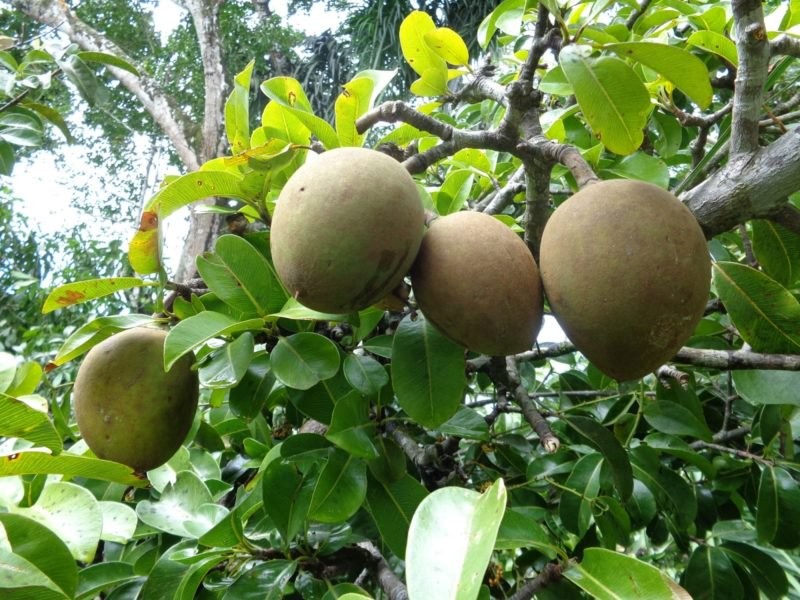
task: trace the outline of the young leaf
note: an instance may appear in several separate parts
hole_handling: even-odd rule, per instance
[[[425,427],[434,428],[445,422],[455,414],[463,398],[466,381],[464,369],[465,365],[464,350],[434,329],[426,320],[419,316],[414,320],[408,315],[401,322],[395,334],[392,350],[392,383],[398,402],[410,417]]]
[[[568,46],[560,53],[559,61],[567,79],[573,87],[577,101],[585,118],[595,133],[609,150],[618,154],[627,155],[638,149],[643,141],[643,132],[651,107],[649,94],[636,73],[622,60],[612,57],[590,58],[584,48]]]
[[[356,77],[344,85],[342,91],[335,101],[335,121],[338,138],[343,146],[359,146],[363,145],[364,135],[356,131],[356,122],[358,118],[367,112],[372,94],[374,84],[371,79],[364,77]]]
[[[351,517],[362,505],[366,496],[367,486],[366,466],[364,462],[339,449],[332,449],[320,475],[313,493],[309,514],[309,518],[324,523],[340,523]]]
[[[624,42],[605,46],[610,50],[622,57],[629,57],[651,68],[671,82],[703,109],[708,107],[712,98],[712,90],[708,70],[703,62],[696,56],[681,48],[664,44],[648,42]]]
[[[224,110],[226,134],[233,154],[238,154],[249,148],[250,133],[249,128],[249,103],[250,81],[255,61],[251,60],[245,67],[234,79],[234,88],[226,101]]]
[[[280,381],[289,387],[300,390],[307,390],[321,381],[331,378],[338,372],[340,364],[340,355],[336,344],[328,338],[312,332],[301,332],[287,337],[281,338],[271,353],[271,367],[274,374]]]
[[[254,345],[253,335],[249,332],[245,332],[234,340],[226,344],[214,354],[210,360],[202,365],[199,371],[200,382],[204,387],[212,389],[226,389],[237,385],[244,375],[253,357]]]
[[[742,337],[756,352],[791,353],[800,352],[800,303],[788,290],[766,275],[745,264],[718,261],[713,264],[713,280],[715,287],[731,318]]]
[[[298,81],[292,78],[283,76],[270,79],[261,84],[261,89],[267,97],[285,107],[314,134],[327,149],[332,149],[340,146],[340,142],[335,131],[327,122],[313,114],[313,110],[301,85]]]
[[[55,310],[109,295],[119,291],[152,284],[136,277],[113,277],[107,278],[87,280],[65,284],[57,287],[50,292],[42,307],[42,313],[46,314]]]
[[[498,480],[482,494],[462,488],[448,487],[437,490],[426,497],[420,504],[414,514],[408,534],[406,554],[406,573],[409,598],[413,600],[432,598],[439,600],[465,600],[477,598],[484,575],[493,551],[497,534],[506,508],[506,491],[502,478]]]

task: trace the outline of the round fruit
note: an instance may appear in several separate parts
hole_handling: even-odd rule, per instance
[[[284,187],[276,204],[271,226],[271,251],[277,273],[291,295],[307,307],[324,312],[342,313],[360,310],[378,301],[398,285],[407,273],[417,253],[424,230],[424,212],[415,183],[403,166],[385,154],[365,148],[339,148],[314,156],[292,175]]]
[[[88,445],[98,457],[126,464],[140,473],[154,468],[166,462],[179,448],[192,424],[197,405],[199,391],[197,373],[191,369],[193,359],[189,355],[182,357],[165,373],[163,366],[163,350],[166,331],[141,327],[127,330],[112,336],[92,348],[80,366],[73,390],[74,406],[80,432]]]
[[[518,353],[531,348],[541,325],[543,298],[541,282],[537,266],[526,244],[504,224],[487,214],[463,210],[434,220],[424,238],[411,272],[412,286],[420,311],[447,337],[475,352],[498,356]]]
[[[690,336],[703,314],[710,288],[710,261],[704,234],[691,212],[671,193],[648,183],[625,180],[609,180],[585,187],[557,208],[546,225],[541,242],[540,265],[546,296],[558,321],[576,347],[603,372],[619,381],[639,378],[670,359]]]

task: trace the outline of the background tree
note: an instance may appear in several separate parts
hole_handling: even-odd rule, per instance
[[[497,43],[492,65],[468,50],[464,39],[420,10],[405,14],[396,38],[415,75],[409,90],[421,100],[375,102],[393,73],[373,70],[356,73],[334,99],[333,125],[318,117],[298,80],[272,76],[258,86],[268,100],[260,120],[251,118],[252,64],[239,70],[223,110],[229,150],[166,185],[148,201],[128,255],[139,277],[102,278],[53,289],[43,309],[48,312],[127,289],[155,290],[156,315],[130,314],[99,318],[76,329],[49,362],[54,371],[122,328],[167,322],[166,364],[194,352],[202,388],[200,408],[184,445],[167,464],[145,474],[91,456],[77,433],[69,407],[34,395],[41,374],[32,363],[0,365],[4,445],[4,563],[20,567],[4,584],[11,594],[75,597],[243,597],[571,598],[770,597],[798,595],[798,498],[795,438],[800,339],[797,204],[800,187],[796,35],[800,14],[791,3],[591,3],[569,6],[506,1],[485,15],[474,35],[482,49]],[[413,301],[346,315],[320,314],[290,298],[274,274],[268,244],[270,218],[282,186],[310,152],[363,144],[369,134],[371,145],[389,150],[414,175],[431,218],[468,210],[490,213],[521,233],[535,257],[550,212],[576,191],[613,178],[645,180],[675,191],[701,224],[713,259],[713,285],[705,316],[673,360],[634,382],[614,382],[568,343],[544,340],[523,353],[495,358],[465,351],[426,322]],[[175,209],[221,195],[240,227],[195,259],[201,279],[167,282],[158,253],[159,226]]]

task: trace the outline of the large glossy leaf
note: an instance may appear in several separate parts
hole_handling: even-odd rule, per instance
[[[676,46],[649,42],[624,42],[605,46],[610,50],[622,57],[628,57],[649,67],[671,82],[702,108],[708,108],[712,98],[712,91],[709,74],[705,65],[699,58],[687,51]]]
[[[779,563],[765,551],[748,544],[732,541],[723,543],[719,548],[732,560],[737,563],[747,571],[761,591],[771,600],[779,600],[787,596],[789,588],[789,582],[785,572]]]
[[[263,255],[244,238],[234,235],[223,235],[216,241],[214,254],[207,254],[197,258],[197,268],[210,290],[221,300],[245,316],[265,316],[280,310],[286,302],[288,295],[279,281],[273,268]]]
[[[525,0],[504,0],[488,15],[483,19],[478,28],[477,35],[477,40],[481,47],[485,49],[498,29],[516,36],[520,29],[524,12],[527,4]]]
[[[505,513],[498,532],[495,548],[499,550],[504,549],[533,548],[541,552],[550,558],[554,558],[556,554],[556,547],[550,540],[542,522],[542,518],[537,518],[531,509],[524,507],[508,508]]]
[[[436,204],[437,212],[443,216],[456,212],[463,208],[469,196],[475,176],[469,169],[456,169],[450,171],[447,175],[436,197]]]
[[[215,549],[199,552],[191,541],[187,540],[175,545],[162,554],[149,572],[139,597],[151,600],[192,600],[197,597],[198,589],[208,572],[227,558],[228,551]]]
[[[344,360],[343,369],[344,374],[349,384],[364,395],[373,395],[378,393],[382,387],[389,383],[389,377],[385,368],[376,360],[369,356],[348,354]]]
[[[791,287],[800,277],[800,235],[788,230],[780,225],[768,220],[751,220],[752,233],[751,238],[754,253],[762,269],[770,276],[783,286]]]
[[[744,591],[741,583],[727,554],[719,548],[702,545],[694,549],[682,578],[682,584],[691,595],[694,600],[740,600],[744,598]]]
[[[264,510],[278,529],[285,543],[289,544],[302,530],[307,518],[315,482],[313,470],[306,473],[301,472],[294,464],[275,459],[267,466],[262,477],[262,494],[264,505]]]
[[[719,56],[735,67],[738,65],[738,58],[735,45],[733,41],[727,37],[719,33],[708,30],[693,32],[686,41],[687,45],[695,46]]]
[[[151,211],[158,214],[159,219],[165,218],[179,209],[199,200],[210,197],[229,197],[250,200],[250,196],[242,188],[242,176],[224,171],[199,170],[178,177],[159,190],[148,202],[145,207],[145,211]]]
[[[697,501],[690,485],[677,473],[661,466],[657,451],[644,446],[640,446],[629,452],[634,477],[639,480],[648,488],[655,498],[658,505],[673,517],[677,525],[682,528],[689,527],[696,517],[698,508]]]
[[[661,432],[681,436],[689,436],[711,442],[712,433],[707,424],[697,418],[694,414],[681,404],[664,399],[646,400],[643,413],[648,425]]]
[[[237,385],[244,376],[253,357],[254,347],[253,335],[249,332],[245,332],[234,340],[226,344],[221,348],[200,368],[199,375],[200,383],[205,387],[212,389],[226,389]]]
[[[147,480],[140,477],[129,467],[115,462],[65,453],[55,456],[44,452],[26,451],[0,456],[0,476],[21,475],[40,475],[56,474],[68,477],[81,477],[118,483],[129,486],[143,487],[148,484]]]
[[[76,591],[78,572],[74,559],[63,541],[45,525],[25,516],[8,513],[0,513],[0,524],[4,530],[8,545],[0,549],[0,594],[4,598],[12,598],[23,600],[30,598],[71,598]],[[36,590],[41,587],[54,593],[49,594]]]
[[[326,436],[332,442],[344,450],[355,456],[366,459],[378,458],[378,452],[372,440],[376,426],[369,416],[369,400],[354,390],[336,401]]]
[[[19,146],[29,146],[31,147],[40,146],[42,142],[43,130],[42,122],[33,114],[22,113],[18,112],[7,112],[0,115],[0,140]]]
[[[80,570],[77,589],[75,600],[91,600],[100,596],[101,592],[110,588],[135,580],[138,576],[135,572],[132,564],[119,561],[111,561],[90,565]]]
[[[731,319],[744,340],[757,352],[792,353],[800,353],[800,302],[785,288],[768,276],[744,264],[718,261],[713,264],[713,281],[718,294],[727,309]]]
[[[46,314],[55,310],[109,295],[119,291],[152,284],[136,277],[113,277],[109,278],[87,280],[61,285],[52,290],[45,300],[41,313]]]
[[[258,415],[275,383],[275,377],[271,374],[269,356],[265,353],[256,353],[250,362],[244,375],[238,384],[229,391],[229,406],[234,415],[247,419],[252,419]]]
[[[387,483],[382,482],[370,475],[368,479],[368,486],[366,500],[366,507],[375,522],[382,540],[391,551],[401,559],[405,557],[407,538],[413,516],[417,508],[429,492],[415,479],[406,473],[401,479]]]
[[[583,559],[564,571],[564,576],[596,600],[673,600],[681,597],[676,594],[664,575],[655,567],[632,557],[609,550],[597,548],[589,548],[584,551]]]
[[[212,311],[205,311],[181,321],[170,330],[165,340],[164,353],[165,370],[169,370],[181,357],[198,348],[206,342],[214,338],[224,336],[243,331],[257,331],[263,328],[264,323],[262,319],[251,319],[243,321],[237,321],[223,314]]]
[[[120,502],[102,500],[98,502],[102,518],[102,527],[101,540],[115,542],[122,544],[129,542],[134,536],[138,521],[135,511],[129,506]]]
[[[627,155],[638,149],[643,141],[643,132],[651,107],[649,94],[636,73],[623,60],[613,57],[591,58],[584,47],[569,46],[560,53],[559,62],[569,82],[572,86],[584,117],[608,150],[620,154]]]
[[[356,125],[357,119],[368,111],[374,83],[369,77],[356,77],[344,85],[342,91],[335,101],[336,132],[340,141],[343,146],[359,146],[363,144],[364,135],[357,132]]]
[[[607,429],[590,418],[577,416],[571,416],[566,421],[570,427],[579,433],[588,443],[601,452],[606,462],[611,468],[614,475],[615,484],[622,500],[626,500],[632,492],[633,482],[631,466],[625,451],[614,435]]]
[[[571,473],[564,484],[559,505],[559,515],[565,528],[581,537],[585,534],[592,522],[592,501],[600,494],[600,477],[603,460],[599,454],[588,454],[579,459]]]
[[[271,367],[274,374],[281,382],[290,387],[300,390],[307,390],[321,381],[331,378],[338,372],[340,364],[340,355],[336,344],[331,340],[321,335],[310,332],[303,332],[281,338],[271,353]]]
[[[366,466],[364,462],[339,449],[332,449],[329,454],[313,492],[309,514],[311,519],[325,523],[336,523],[344,521],[353,515],[362,505],[366,496],[367,486]]]
[[[800,489],[796,480],[784,468],[767,466],[762,470],[758,493],[756,524],[759,540],[770,543],[774,546],[780,548],[794,548],[800,545]]]
[[[270,560],[261,563],[248,570],[244,570],[230,586],[223,597],[223,600],[279,600],[285,597],[284,590],[289,583],[297,567],[295,561],[281,560]]]
[[[429,48],[449,64],[457,66],[466,66],[469,62],[469,52],[466,44],[459,34],[450,28],[444,27],[440,27],[433,30],[424,32],[423,39]]]
[[[249,148],[250,131],[249,116],[249,104],[250,82],[255,60],[247,64],[243,70],[234,77],[234,88],[226,101],[224,110],[225,118],[224,118],[226,134],[233,154],[237,154]]]
[[[497,534],[506,506],[506,491],[502,478],[498,480],[482,494],[466,489],[454,487],[441,488],[427,496],[420,504],[414,514],[408,535],[406,555],[406,578],[410,600],[424,600],[430,598],[441,600],[472,600],[477,598],[484,575],[493,551]]]
[[[57,453],[63,449],[61,437],[47,413],[35,408],[21,398],[16,398],[0,392],[0,436],[25,439],[37,446],[42,446]]]
[[[414,319],[407,315],[401,322],[394,337],[392,349],[392,383],[399,403],[412,419],[426,427],[435,428],[450,419],[456,412],[462,400],[466,383],[464,349],[445,337],[420,316]]]
[[[35,504],[29,507],[10,507],[11,512],[26,516],[46,526],[64,542],[75,559],[86,563],[92,562],[102,533],[103,516],[98,502],[89,490],[73,483],[65,482],[53,482],[46,485]]]
[[[732,376],[735,387],[740,396],[753,405],[786,404],[800,407],[800,396],[797,391],[800,387],[800,373],[791,371],[759,370],[742,370],[733,372]]]
[[[291,111],[291,113],[309,129],[327,149],[332,149],[340,146],[340,142],[335,131],[327,122],[313,114],[313,110],[301,85],[298,81],[290,77],[281,76],[269,79],[261,84],[261,89],[266,96]]]

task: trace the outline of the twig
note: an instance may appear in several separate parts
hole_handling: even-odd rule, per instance
[[[408,595],[407,588],[392,570],[388,563],[374,544],[368,541],[357,544],[357,546],[367,551],[373,560],[373,564],[374,574],[379,584],[386,594],[389,600],[408,600]]]
[[[542,571],[537,576],[532,579],[527,581],[509,600],[530,600],[538,592],[551,583],[559,580],[562,575],[563,568],[560,564],[548,563]]]
[[[488,196],[485,201],[476,206],[476,210],[491,215],[501,213],[512,201],[515,196],[525,190],[525,185],[524,181],[525,173],[524,168],[520,167],[509,179],[505,186],[492,195]]]
[[[769,466],[773,466],[774,462],[763,457],[741,449],[733,448],[721,445],[716,443],[706,442],[702,440],[698,440],[692,443],[692,448],[697,449],[711,449],[726,453],[732,454],[738,457],[751,460]]]
[[[676,362],[708,368],[724,370],[761,369],[800,371],[800,355],[786,354],[767,354],[741,350],[717,350],[682,347],[672,360]]]
[[[639,5],[628,17],[625,24],[628,29],[632,30],[637,20],[641,17],[651,4],[652,0],[642,0]]]
[[[658,378],[665,386],[670,387],[669,381],[677,381],[685,390],[687,387],[690,379],[688,374],[681,371],[669,365],[663,365],[657,370],[656,374]]]
[[[537,434],[541,444],[548,453],[554,453],[560,448],[560,442],[553,432],[545,419],[539,412],[524,386],[522,385],[515,357],[506,357],[506,369],[508,386],[512,396],[522,410],[523,416]]]

